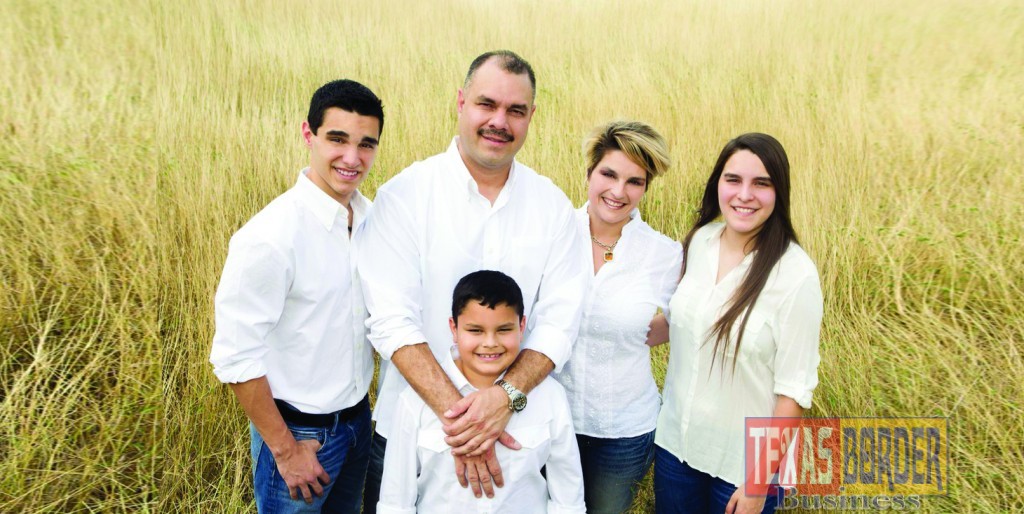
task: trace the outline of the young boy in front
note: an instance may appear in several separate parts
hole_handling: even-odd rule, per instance
[[[476,498],[471,490],[458,484],[441,422],[413,389],[407,388],[399,397],[393,429],[386,452],[378,513],[585,513],[580,460],[567,399],[563,387],[551,378],[547,378],[526,396],[526,406],[513,415],[506,429],[523,447],[516,451],[495,444],[506,485],[495,489],[493,498]],[[498,271],[483,270],[468,274],[459,281],[453,293],[452,316],[449,322],[454,341],[451,365],[458,369],[450,374],[463,396],[496,383],[518,356],[526,321],[521,290],[513,279]]]

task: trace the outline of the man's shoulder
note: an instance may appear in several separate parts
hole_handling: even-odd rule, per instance
[[[441,171],[447,168],[446,153],[441,153],[414,162],[392,177],[378,189],[378,198],[381,192],[394,194],[409,191],[415,192],[421,188],[424,182],[436,179]]]
[[[530,167],[521,163],[516,161],[516,171],[519,176],[516,180],[522,180],[534,194],[538,193],[569,202],[569,200],[562,189],[560,188],[548,177],[539,173]],[[570,203],[566,203],[570,210],[575,210]]]
[[[291,236],[301,215],[289,190],[278,196],[253,216],[240,228],[235,232],[231,239],[233,245],[243,244],[250,245],[269,244],[273,246],[279,246],[292,240]]]

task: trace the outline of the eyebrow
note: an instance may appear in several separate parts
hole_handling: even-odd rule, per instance
[[[722,175],[728,178],[742,178],[738,174],[726,172]],[[752,179],[755,180],[761,180],[765,181],[770,182],[772,181],[770,176],[759,176]]]
[[[498,102],[484,95],[479,95],[476,101],[481,102],[493,104],[497,105]],[[511,104],[509,108],[514,109],[518,108],[519,109],[528,110],[529,106],[526,104]]]
[[[347,139],[351,136],[347,132],[340,130],[329,130],[326,135],[329,136],[335,136]],[[360,142],[367,143],[374,145],[378,145],[379,141],[376,139],[368,136],[364,136]]]

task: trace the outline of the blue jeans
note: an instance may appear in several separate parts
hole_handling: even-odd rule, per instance
[[[692,468],[661,447],[655,446],[654,482],[655,510],[657,514],[683,513],[708,514],[722,514],[737,487],[723,480]],[[775,511],[777,498],[773,489],[766,498],[762,514],[771,514]]]
[[[631,505],[639,484],[651,466],[653,455],[654,431],[639,436],[626,438],[600,438],[583,435],[576,436],[580,452],[584,483],[585,502],[588,514],[622,513],[627,511]]]
[[[308,427],[286,423],[296,440],[317,439],[322,445],[316,455],[320,464],[330,477],[330,482],[324,486],[324,496],[312,495],[313,503],[308,505],[300,494],[297,500],[291,499],[287,486],[280,474],[273,456],[254,426],[250,422],[251,444],[251,454],[254,466],[253,474],[256,503],[259,514],[302,513],[359,514],[370,446],[370,412],[367,408],[354,419],[348,422],[340,421],[328,428]]]
[[[363,495],[364,514],[375,514],[377,504],[379,500],[387,441],[388,440],[374,431],[371,448],[365,488]]]

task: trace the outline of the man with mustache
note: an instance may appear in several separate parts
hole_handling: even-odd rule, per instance
[[[366,223],[358,267],[369,315],[370,340],[382,356],[380,387],[374,414],[376,425],[363,511],[373,512],[378,498],[384,453],[398,395],[408,383],[442,421],[456,460],[456,472],[462,486],[472,485],[473,494],[493,496],[493,486],[503,486],[502,470],[494,456],[493,445],[497,440],[512,450],[521,446],[503,431],[511,416],[525,407],[525,394],[566,361],[578,328],[587,270],[583,258],[586,246],[575,225],[573,209],[565,194],[549,180],[514,159],[525,141],[535,108],[535,76],[528,62],[510,51],[485,52],[473,61],[457,98],[458,132],[447,151],[411,165],[378,190],[373,210]],[[449,377],[451,338],[448,322],[452,289],[462,276],[481,269],[499,270],[515,279],[524,292],[527,324],[522,353],[497,384],[462,398]],[[521,441],[532,446],[544,441]]]

